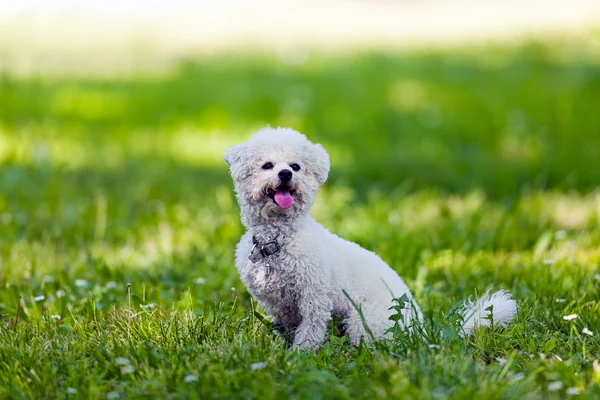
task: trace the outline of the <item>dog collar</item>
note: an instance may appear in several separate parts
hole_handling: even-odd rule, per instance
[[[259,242],[255,235],[252,238],[253,246],[250,254],[248,258],[253,263],[257,263],[261,261],[274,254],[278,253],[281,249],[280,245],[276,238],[267,241],[263,243]]]

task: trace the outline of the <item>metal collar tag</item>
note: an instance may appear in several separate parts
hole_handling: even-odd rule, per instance
[[[252,263],[256,263],[280,251],[281,248],[279,244],[276,239],[271,240],[263,244],[261,244],[253,235],[253,247],[251,252],[248,258]]]

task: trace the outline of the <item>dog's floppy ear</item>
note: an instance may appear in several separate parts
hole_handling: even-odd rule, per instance
[[[243,179],[246,176],[250,174],[250,170],[248,162],[249,157],[248,150],[246,143],[240,143],[242,144],[235,145],[229,148],[226,152],[224,156],[225,162],[229,165],[230,169],[230,173],[235,182]]]
[[[315,175],[319,184],[323,184],[327,180],[330,168],[330,160],[329,155],[322,145],[318,144],[313,145],[315,156],[315,161],[313,166]]]
[[[242,155],[244,153],[244,149],[245,147],[243,143],[242,144],[238,144],[231,147],[227,150],[224,156],[224,160],[230,167],[236,164],[240,161],[241,161]]]

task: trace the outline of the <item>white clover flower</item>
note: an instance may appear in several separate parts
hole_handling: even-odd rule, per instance
[[[78,394],[78,393],[77,389],[70,387],[68,387],[66,391],[67,394]]]
[[[258,362],[250,365],[251,370],[254,371],[262,369],[266,367],[267,365],[267,363],[265,362]]]
[[[560,230],[555,232],[555,237],[557,240],[561,240],[565,239],[567,235],[566,231],[562,230]]]
[[[184,382],[187,383],[196,382],[198,381],[198,377],[195,375],[191,374],[184,377]]]
[[[577,395],[579,395],[581,391],[580,390],[580,389],[575,387],[571,387],[566,390],[566,394],[570,396]]]
[[[75,281],[75,285],[78,287],[87,287],[89,285],[87,280],[83,279],[76,279]]]
[[[549,383],[547,388],[549,392],[550,391],[557,391],[563,388],[564,387],[564,383],[561,381],[556,381]]]
[[[130,374],[134,372],[135,370],[135,368],[131,365],[126,365],[121,368],[121,374]]]
[[[45,296],[43,295],[38,295],[40,296],[35,296],[34,299],[35,302],[39,302],[45,300]]]
[[[129,359],[121,357],[119,357],[115,359],[115,363],[119,365],[130,365],[131,363]]]
[[[61,298],[65,296],[66,292],[64,290],[60,289],[56,291],[56,296],[57,298]]]
[[[206,282],[205,278],[201,277],[196,277],[198,278],[194,279],[194,283],[198,285],[201,285],[205,283]]]
[[[106,285],[106,289],[114,289],[118,287],[118,286],[117,282],[113,281],[108,281]]]
[[[517,382],[522,380],[525,379],[526,376],[525,373],[519,372],[521,373],[515,373],[510,379],[511,382]]]
[[[582,331],[582,333],[587,335],[591,337],[594,336],[594,333],[586,327],[584,327]]]
[[[51,315],[51,318],[57,320],[57,321],[61,320],[61,316],[57,314],[55,315]]]
[[[571,314],[563,316],[563,319],[566,321],[570,321],[578,318],[578,314]]]

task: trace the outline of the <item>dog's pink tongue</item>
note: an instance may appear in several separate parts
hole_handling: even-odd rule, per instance
[[[291,207],[293,203],[293,198],[288,190],[278,190],[275,194],[274,199],[278,206],[283,209],[287,209]]]

